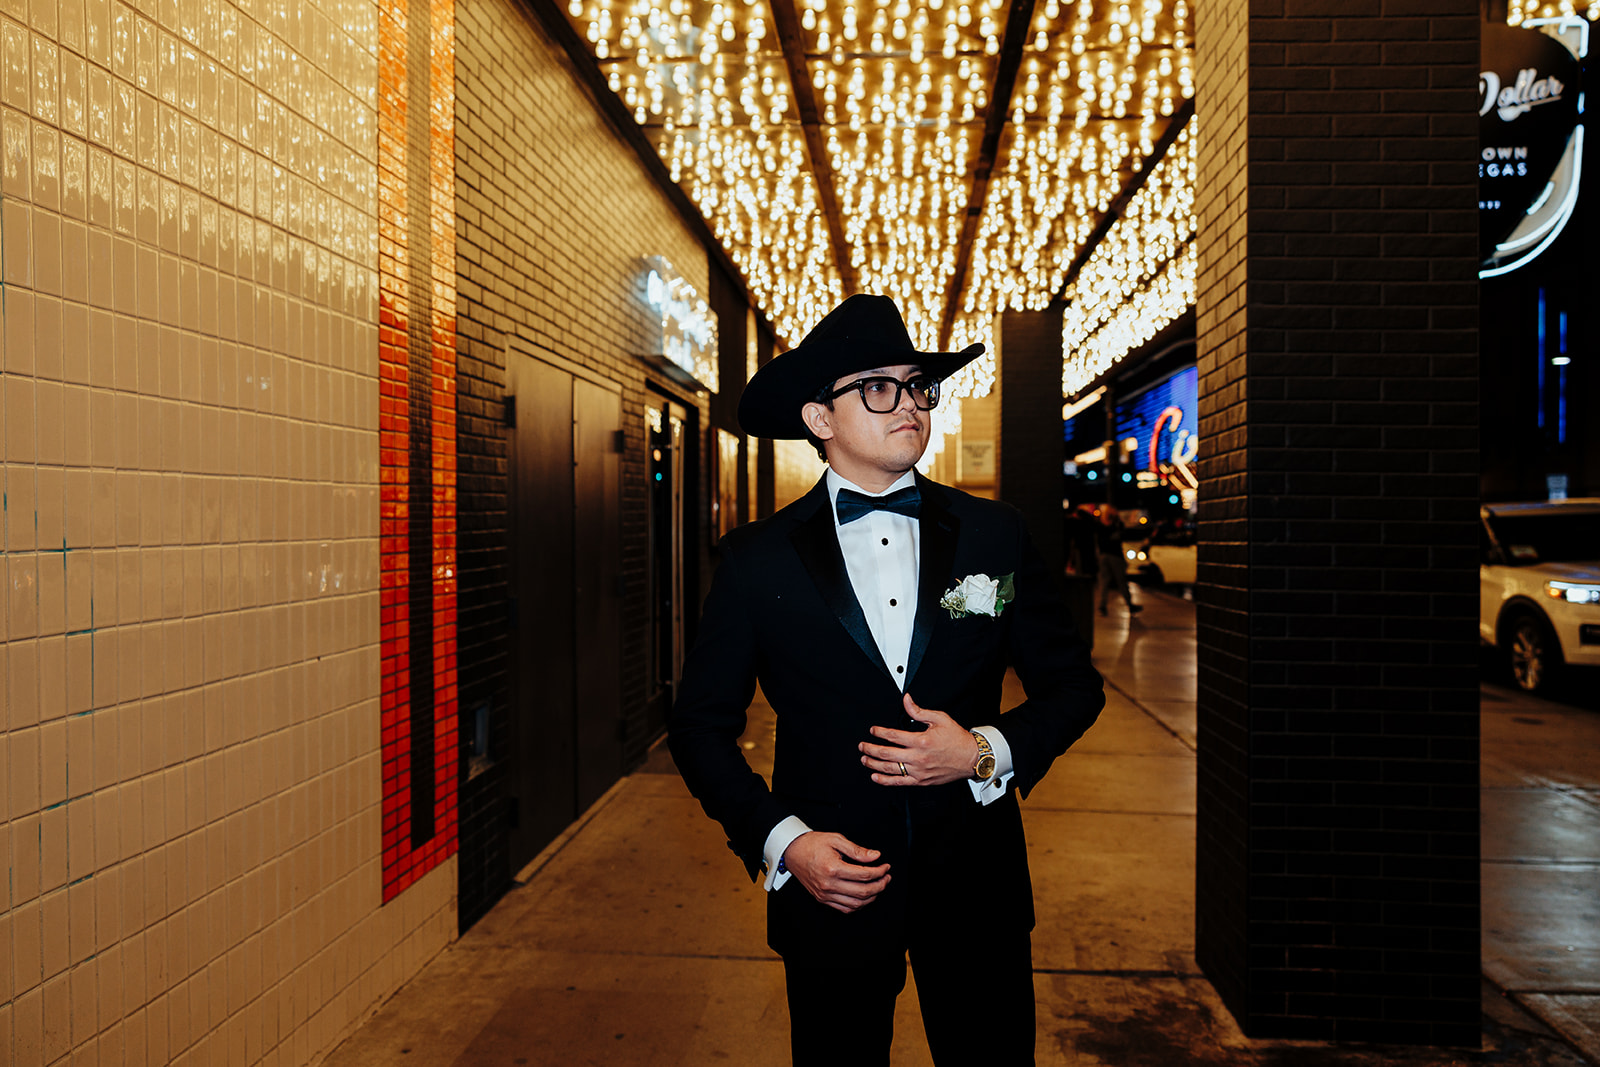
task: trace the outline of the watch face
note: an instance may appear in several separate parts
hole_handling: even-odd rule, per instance
[[[979,757],[975,768],[976,776],[979,780],[988,780],[995,772],[995,759],[993,755],[987,753]]]

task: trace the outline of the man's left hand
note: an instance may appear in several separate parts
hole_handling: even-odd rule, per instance
[[[861,763],[875,773],[870,776],[875,783],[886,786],[939,785],[970,778],[978,757],[978,744],[971,733],[944,712],[920,708],[908,693],[902,698],[907,715],[927,725],[924,731],[911,732],[875,726],[869,732],[888,744],[860,743]]]

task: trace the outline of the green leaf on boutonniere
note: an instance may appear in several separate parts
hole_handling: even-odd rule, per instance
[[[1003,611],[1004,607],[1013,601],[1015,597],[1014,572],[999,577],[995,605],[995,614],[998,615]]]

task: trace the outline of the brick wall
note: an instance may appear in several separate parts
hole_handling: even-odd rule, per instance
[[[1251,1035],[1475,1045],[1479,1039],[1476,585],[1477,417],[1475,98],[1478,5],[1472,0],[1238,0],[1199,8],[1202,271],[1200,309],[1201,430],[1207,440],[1201,525],[1199,858],[1197,956]]]
[[[1197,777],[1196,897],[1197,959],[1235,1014],[1242,1018],[1247,990],[1247,895],[1238,889],[1248,882],[1248,684],[1249,569],[1246,400],[1246,215],[1250,202],[1246,141],[1248,130],[1248,5],[1235,2],[1199,5],[1196,11],[1196,126],[1198,243],[1197,360],[1199,379],[1199,531],[1196,597],[1197,641],[1197,726],[1205,741]]]
[[[492,708],[490,752],[504,751],[506,697],[505,654],[506,441],[501,423],[507,338],[595,370],[622,385],[625,449],[622,465],[622,552],[625,587],[622,690],[626,763],[637,763],[651,738],[643,720],[646,625],[646,515],[643,408],[648,376],[635,354],[648,351],[652,318],[643,305],[640,256],[662,254],[702,292],[708,291],[707,256],[630,150],[600,116],[562,52],[520,5],[508,0],[490,0],[458,8],[456,142],[459,366],[460,618],[461,704],[464,713],[485,702]],[[503,768],[493,767],[463,783],[461,806],[462,922],[469,923],[492,903],[509,879],[498,820]]]

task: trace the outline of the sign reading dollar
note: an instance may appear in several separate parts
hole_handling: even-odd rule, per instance
[[[1589,25],[1580,17],[1528,20],[1518,27],[1486,22],[1481,37],[1479,200],[1481,278],[1504,274],[1533,260],[1557,238],[1572,214],[1581,180],[1584,134],[1580,61],[1587,53]]]

